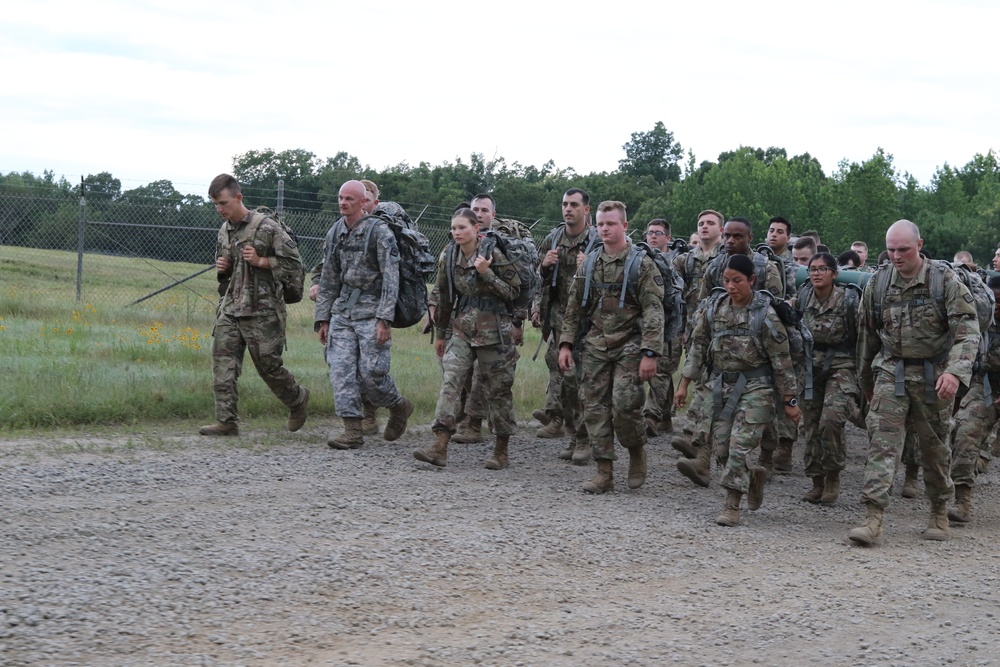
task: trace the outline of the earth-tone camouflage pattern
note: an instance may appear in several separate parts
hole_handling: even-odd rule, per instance
[[[578,257],[587,247],[593,228],[589,225],[578,235],[561,234],[557,244],[559,259],[557,265],[542,267],[541,262],[547,252],[553,248],[553,237],[551,233],[543,240],[539,248],[539,270],[542,284],[536,295],[532,310],[541,316],[543,334],[548,336],[546,351],[544,359],[549,372],[546,398],[545,412],[554,418],[561,418],[575,424],[582,423],[582,410],[577,379],[575,373],[564,374],[558,367],[558,335],[562,328],[566,306],[578,266]],[[556,286],[554,292],[551,285],[553,271],[556,271]]]
[[[376,343],[377,318],[353,319],[337,311],[330,321],[326,354],[336,413],[341,418],[364,418],[361,393],[376,407],[393,407],[402,400],[402,396],[389,374],[391,357],[391,340],[381,345]]]
[[[618,308],[625,262],[632,245],[628,243],[616,255],[600,250],[593,271],[590,300],[585,310],[582,305],[585,273],[583,264],[578,267],[570,292],[559,342],[572,345],[579,332],[582,318],[589,318],[591,326],[583,341],[580,389],[587,432],[595,460],[615,460],[614,437],[626,448],[640,447],[646,443],[645,426],[641,411],[644,400],[644,393],[638,370],[643,349],[661,355],[663,343],[663,284],[659,271],[647,256],[642,257],[637,285],[640,302],[635,301],[630,290],[626,290],[625,306]],[[619,287],[602,288],[594,283],[614,284]]]
[[[858,417],[860,391],[858,387],[856,374],[853,368],[832,369],[827,376],[814,378],[814,399],[802,401],[803,426],[805,434],[805,475],[811,478],[846,469],[846,450],[843,438],[844,425],[848,421],[854,422]]]
[[[795,305],[803,315],[803,322],[813,335],[814,344],[834,346],[824,350],[813,350],[814,399],[802,401],[803,428],[805,433],[805,472],[807,477],[816,477],[844,469],[846,462],[846,451],[843,440],[843,429],[846,421],[858,422],[860,407],[860,392],[857,381],[855,349],[854,341],[844,342],[848,332],[848,310],[851,306],[844,286],[835,284],[829,298],[821,302],[811,290],[807,291],[806,302]],[[821,373],[829,356],[830,368],[826,377]],[[852,315],[857,322],[857,312]]]
[[[459,249],[452,264],[451,293],[448,284],[447,256],[442,252],[437,277],[440,299],[435,318],[438,336],[447,340],[442,366],[444,376],[432,429],[454,433],[457,416],[462,409],[462,395],[469,373],[478,361],[479,372],[473,375],[473,383],[464,408],[466,415],[484,418],[489,417],[496,435],[510,435],[515,430],[512,391],[517,354],[513,341],[513,325],[508,306],[520,290],[520,279],[500,250],[495,248],[492,255],[493,266],[502,267],[500,276],[491,269],[480,275],[474,265],[476,253],[467,258]],[[477,382],[482,387],[479,398],[475,398]],[[465,303],[462,297],[474,297],[477,301]]]
[[[648,384],[648,390],[643,409],[643,415],[661,422],[665,417],[673,415],[673,396],[674,392],[673,373],[678,369],[682,350],[679,340],[665,341],[665,354],[657,359],[657,374]]]
[[[955,484],[974,486],[977,475],[976,462],[979,457],[992,458],[990,436],[1000,417],[1000,407],[996,403],[1000,398],[1000,326],[993,324],[988,331],[988,345],[985,353],[979,361],[979,372],[974,376],[968,393],[964,396],[954,417],[955,425],[950,434],[950,444],[952,455],[951,477]],[[991,402],[987,406],[985,400],[984,377],[987,372],[990,376]]]
[[[352,320],[376,318],[392,322],[399,289],[399,253],[394,235],[387,225],[374,218],[365,217],[351,230],[346,224],[333,226],[337,235],[325,250],[323,266],[316,303],[316,323],[330,321],[334,311]],[[370,242],[375,248],[375,258],[364,244],[368,225],[375,225]],[[349,298],[354,288],[361,290],[357,299],[352,305]]]
[[[759,386],[744,391],[731,418],[727,420],[717,419],[712,421],[712,432],[717,452],[728,443],[728,455],[720,479],[720,486],[746,493],[749,485],[747,457],[758,445],[763,434],[764,427],[775,419],[775,402],[772,386]],[[723,400],[728,400],[733,386],[727,382],[723,388]]]
[[[711,260],[717,255],[722,247],[720,243],[707,253],[700,248],[693,248],[685,254],[677,255],[674,260],[674,268],[681,276],[684,282],[684,288],[682,295],[686,306],[684,331],[687,344],[689,344],[694,325],[694,315],[700,303],[699,297],[706,267]]]
[[[219,281],[227,284],[227,291],[221,298],[213,331],[213,389],[217,422],[236,423],[238,413],[238,379],[241,375],[245,351],[249,350],[254,365],[263,380],[279,400],[290,408],[296,407],[304,398],[304,391],[283,364],[282,355],[285,343],[285,305],[278,291],[281,278],[299,270],[301,262],[297,245],[278,224],[269,218],[262,222],[254,239],[246,238],[251,213],[235,225],[227,221],[222,224],[217,239],[216,257],[226,257],[232,263],[230,272],[218,275]],[[269,257],[271,270],[254,268],[242,259],[242,247],[247,243],[252,243],[258,255]]]
[[[622,344],[638,335],[641,339],[640,349],[649,350],[658,355],[662,354],[664,317],[662,300],[664,288],[659,271],[647,255],[642,258],[639,272],[638,289],[640,303],[635,302],[629,288],[623,307],[619,308],[625,261],[631,249],[631,243],[627,242],[622,250],[611,256],[601,248],[594,267],[589,301],[585,313],[582,303],[585,277],[583,264],[577,269],[568,302],[559,342],[572,344],[577,336],[583,318],[589,317],[591,326],[584,339],[585,346],[607,351]],[[597,283],[614,284],[614,288],[600,288]]]
[[[953,494],[950,467],[951,452],[947,443],[951,420],[952,400],[946,399],[926,404],[923,365],[909,365],[904,368],[905,396],[895,397],[895,369],[899,358],[930,358],[947,351],[947,358],[934,365],[935,374],[952,373],[965,385],[969,384],[978,345],[979,329],[976,311],[971,295],[958,277],[950,269],[944,276],[944,317],[930,295],[929,274],[931,263],[925,260],[923,268],[908,284],[890,264],[878,269],[892,272],[886,294],[882,296],[882,323],[875,323],[874,278],[870,280],[863,293],[858,320],[859,385],[863,391],[874,391],[866,421],[870,443],[861,500],[887,509],[890,500],[889,492],[906,435],[911,432],[915,438],[924,474],[925,494],[933,501],[947,502]],[[924,303],[892,308],[890,304],[923,298]]]
[[[724,268],[730,256],[722,245],[719,252],[705,267],[699,291],[698,302],[704,301],[710,296],[714,288],[723,287],[722,280],[722,270],[718,270],[719,265]],[[763,287],[758,279],[753,286],[755,290],[765,289],[778,298],[785,298],[785,284],[782,274],[783,269],[779,268],[776,262],[767,260],[766,276]],[[761,254],[752,250],[746,254],[753,262]]]
[[[399,253],[393,233],[386,225],[373,218],[364,218],[351,230],[344,224],[336,224],[328,235],[315,309],[315,327],[329,321],[326,355],[337,416],[344,418],[363,418],[361,392],[377,407],[392,407],[403,399],[389,373],[391,341],[380,345],[376,343],[377,319],[392,322],[399,285]],[[375,262],[365,241],[368,225],[376,224],[369,243],[375,247]],[[360,292],[352,304],[351,293],[356,287]]]

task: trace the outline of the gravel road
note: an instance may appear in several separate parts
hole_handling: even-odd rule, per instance
[[[431,441],[427,427],[415,426],[396,444],[370,437],[362,450],[335,452],[323,444],[335,420],[314,419],[297,435],[247,428],[239,439],[191,437],[191,425],[112,437],[69,435],[0,440],[0,665],[546,665],[1000,665],[996,628],[1000,611],[996,468],[983,476],[973,498],[974,521],[941,544],[919,539],[929,511],[926,499],[895,499],[887,517],[886,544],[869,550],[848,545],[845,533],[863,517],[858,501],[864,457],[862,432],[849,431],[850,462],[839,503],[824,508],[799,501],[809,486],[798,461],[794,475],[773,478],[760,511],[743,513],[740,528],[722,528],[713,523],[724,501],[720,487],[696,488],[676,471],[668,435],[650,442],[650,480],[638,492],[625,489],[623,460],[616,471],[616,493],[590,497],[578,489],[594,472],[556,459],[564,442],[534,439],[532,422],[511,440],[512,466],[496,473],[483,468],[489,445],[452,445],[446,470],[413,461],[411,451]]]

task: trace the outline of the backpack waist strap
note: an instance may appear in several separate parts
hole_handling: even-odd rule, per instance
[[[905,366],[923,366],[924,372],[925,396],[925,404],[934,404],[937,400],[937,394],[935,386],[937,379],[937,373],[933,365],[948,360],[949,350],[927,358],[898,358],[896,363],[894,377],[895,384],[894,397],[905,397],[905,385],[904,370]]]
[[[714,380],[712,393],[713,399],[713,418],[717,420],[728,420],[732,418],[738,403],[745,390],[748,380],[760,378],[773,378],[773,372],[771,366],[767,365],[744,371],[713,371],[712,378]],[[723,406],[722,397],[723,384],[732,384],[735,383],[727,402]]]

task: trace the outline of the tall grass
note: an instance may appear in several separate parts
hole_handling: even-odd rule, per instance
[[[73,273],[65,268],[76,264],[74,253],[4,247],[0,253],[0,391],[0,429],[15,429],[131,424],[177,420],[211,422],[214,416],[211,369],[211,334],[217,297],[213,272],[135,306],[122,306],[169,282],[143,261],[87,255],[88,275],[99,276],[100,283],[114,288],[110,297],[91,296],[108,293],[87,287],[83,303],[76,303]],[[414,401],[416,423],[431,423],[442,373],[429,338],[414,328],[393,331],[392,374],[401,390]],[[312,301],[289,307],[285,365],[312,393],[310,413],[319,419],[334,415],[327,365],[313,327]],[[529,360],[539,340],[539,332],[529,329],[518,366],[514,397],[518,418],[528,418],[532,409],[544,405],[547,371],[540,357],[536,363]],[[240,386],[240,418],[278,425],[288,414],[259,378],[247,354]],[[187,275],[198,270],[198,265],[161,263],[173,275]]]

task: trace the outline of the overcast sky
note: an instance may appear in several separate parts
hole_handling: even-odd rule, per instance
[[[324,159],[344,150],[377,170],[403,162],[436,164],[477,153],[540,167],[546,160],[581,173],[615,170],[632,132],[650,130],[660,120],[700,162],[743,145],[784,147],[790,155],[810,152],[830,175],[842,159],[861,162],[883,147],[900,172],[910,172],[926,185],[940,164],[963,165],[976,154],[1000,148],[999,2],[718,2],[434,2],[317,3],[299,1],[92,0],[81,2],[35,0],[6,4],[0,30],[0,172],[51,170],[75,182],[82,175],[110,170],[126,190],[156,179],[170,179],[179,191],[203,194],[212,176],[231,169],[233,156],[252,149],[305,149]]]

